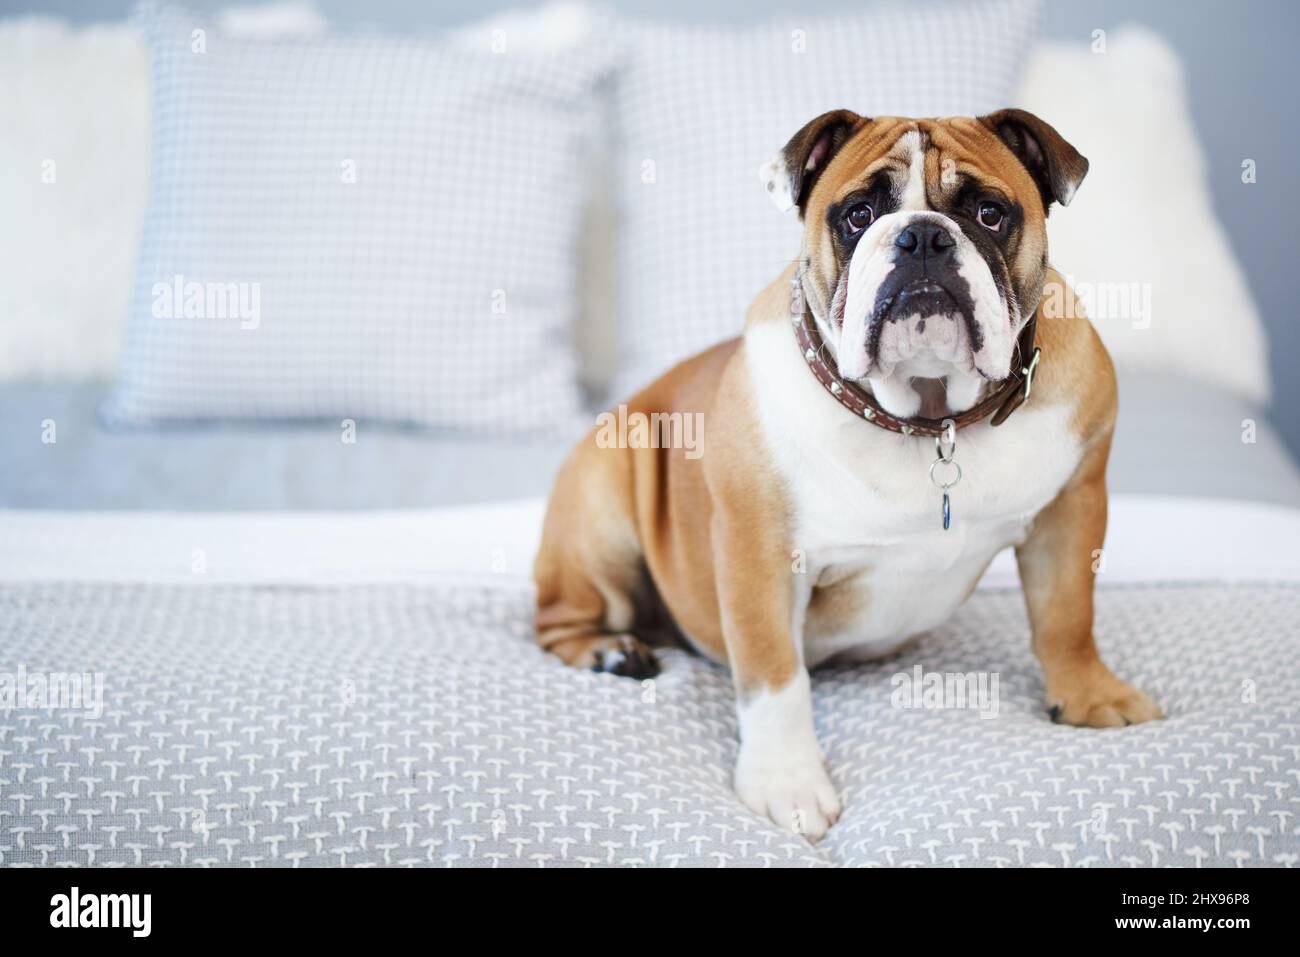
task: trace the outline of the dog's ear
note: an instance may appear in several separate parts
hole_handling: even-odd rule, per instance
[[[778,208],[785,211],[798,207],[801,218],[809,196],[818,177],[842,145],[868,120],[847,109],[840,109],[825,113],[808,123],[795,134],[782,150],[760,168],[759,177]]]
[[[1028,170],[1038,186],[1045,212],[1053,201],[1067,207],[1089,168],[1089,162],[1050,125],[1032,113],[1017,109],[1005,109],[980,118],[1008,147]]]

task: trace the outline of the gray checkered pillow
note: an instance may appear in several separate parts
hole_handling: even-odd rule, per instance
[[[616,170],[621,214],[619,265],[623,367],[618,384],[620,394],[645,383],[676,361],[741,330],[747,306],[797,253],[800,232],[795,215],[781,216],[759,185],[757,171],[805,122],[828,110],[845,106],[867,115],[975,115],[1009,105],[1017,75],[1042,10],[1039,0],[984,0],[974,4],[906,9],[885,7],[833,18],[809,17],[742,30],[625,23],[621,28],[632,54],[619,79],[618,114],[624,136]]]
[[[577,40],[562,51],[544,54],[520,37],[485,29],[478,48],[466,40],[358,36],[265,40],[233,39],[211,29],[208,19],[179,9],[145,7],[137,15],[152,51],[154,91],[153,197],[144,232],[119,392],[105,409],[108,421],[127,425],[211,418],[353,418],[509,432],[570,425],[581,409],[568,330],[575,310],[575,259],[595,86],[612,64],[609,43]]]

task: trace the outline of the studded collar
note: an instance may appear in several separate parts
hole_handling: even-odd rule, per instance
[[[934,419],[921,417],[899,418],[884,410],[871,393],[852,381],[841,378],[836,370],[810,310],[804,300],[799,276],[792,280],[792,321],[799,347],[811,372],[833,398],[854,414],[880,427],[900,434],[933,437],[944,435],[947,421],[952,421],[957,430],[991,417],[990,424],[997,427],[1029,398],[1035,371],[1041,356],[1041,348],[1034,344],[1037,314],[1031,316],[1017,340],[1017,357],[1030,356],[1024,365],[1013,367],[1011,374],[987,397],[963,413],[944,419]]]

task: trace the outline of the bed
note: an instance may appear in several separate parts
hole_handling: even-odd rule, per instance
[[[341,446],[335,425],[118,434],[96,425],[97,389],[6,389],[0,407],[7,444],[0,499],[0,645],[23,649],[28,671],[99,673],[103,707],[42,713],[0,708],[0,863],[13,866],[616,865],[1280,866],[1300,861],[1295,805],[1300,657],[1292,623],[1300,616],[1300,476],[1268,425],[1249,404],[1173,378],[1127,379],[1111,477],[1113,512],[1097,603],[1099,644],[1115,670],[1152,693],[1168,719],[1116,732],[1057,727],[1047,717],[1010,554],[1001,554],[957,619],[886,662],[820,670],[814,676],[815,718],[846,812],[824,841],[813,846],[747,811],[729,790],[737,730],[727,672],[681,650],[667,653],[663,675],[649,684],[568,669],[533,647],[528,569],[560,445],[364,429],[356,446]],[[893,708],[891,678],[918,666],[940,672],[996,671],[1000,680],[998,713]],[[60,441],[45,447],[31,438],[42,418],[58,420]],[[1243,420],[1255,421],[1254,443],[1242,443]]]
[[[648,22],[571,2],[518,12],[436,37],[334,33],[308,3],[198,14],[151,5],[126,22],[81,29],[43,17],[0,23],[0,72],[28,94],[0,102],[0,165],[53,178],[10,177],[0,331],[0,866],[180,867],[440,866],[1293,866],[1300,862],[1300,548],[1300,473],[1268,419],[1267,337],[1212,200],[1176,52],[1150,30],[1117,25],[1101,58],[1088,38],[1035,42],[1036,0],[982,0],[964,6],[800,12],[796,30],[818,53],[790,58],[787,24]],[[999,555],[956,618],[888,660],[815,672],[814,718],[845,813],[816,846],[747,811],[730,789],[738,729],[727,671],[685,651],[668,651],[651,683],[568,669],[535,647],[529,572],[551,481],[599,395],[617,394],[722,334],[794,249],[796,225],[773,214],[752,173],[799,125],[851,92],[866,115],[984,113],[1015,102],[1052,119],[1092,161],[1087,198],[1052,220],[1052,255],[1086,286],[1145,289],[1153,308],[1091,317],[1122,372],[1107,545],[1098,573],[1097,638],[1107,662],[1161,704],[1167,719],[1114,732],[1059,727],[1047,715],[1011,554]],[[894,682],[915,670],[997,675],[996,712],[895,707]],[[184,279],[266,294],[266,314],[175,314]],[[915,38],[949,68],[915,80]],[[1150,222],[1180,237],[1178,256],[1151,240]]]

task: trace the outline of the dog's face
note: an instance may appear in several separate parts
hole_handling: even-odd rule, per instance
[[[1011,369],[1018,335],[1040,300],[1047,261],[1046,212],[1052,202],[1067,204],[1087,171],[1087,161],[1048,125],[1031,114],[1009,109],[986,117],[930,119],[866,118],[838,109],[809,122],[759,174],[780,208],[797,208],[803,220],[804,293],[843,378],[866,381],[883,407],[898,417],[955,415],[976,403],[988,383],[1006,378]]]

